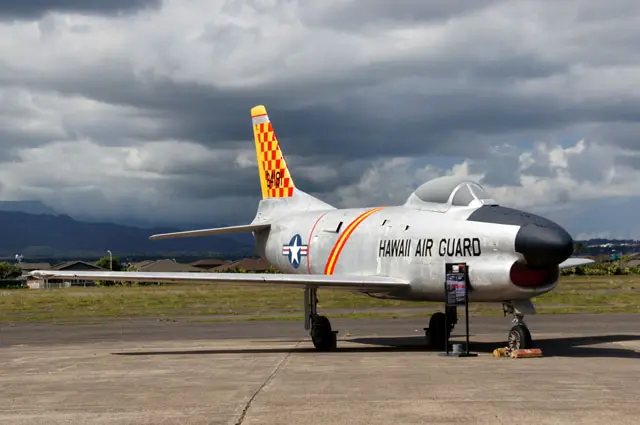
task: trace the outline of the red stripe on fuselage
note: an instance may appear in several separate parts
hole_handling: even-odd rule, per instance
[[[311,260],[310,255],[313,232],[314,232],[316,226],[321,219],[322,218],[328,213],[326,212],[325,212],[319,216],[316,220],[310,232],[307,245],[307,266],[308,274],[311,274]]]

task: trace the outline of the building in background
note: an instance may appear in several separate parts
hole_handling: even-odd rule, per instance
[[[270,267],[268,263],[261,258],[247,258],[219,266],[213,269],[214,272],[235,272],[239,271],[254,272],[264,272],[269,271]]]
[[[41,269],[64,271],[83,270],[107,270],[90,262],[78,260],[74,261],[69,261],[57,264],[53,266],[45,267],[33,267],[34,265],[40,263],[21,263],[24,274],[25,267],[31,271]],[[95,282],[90,280],[82,281],[66,282],[61,279],[53,279],[45,281],[42,279],[38,279],[28,276],[27,279],[27,283],[28,287],[34,289],[46,287],[48,288],[57,287],[84,286],[95,286]]]
[[[190,263],[191,266],[208,271],[220,266],[227,264],[228,262],[224,260],[220,259],[203,259]]]

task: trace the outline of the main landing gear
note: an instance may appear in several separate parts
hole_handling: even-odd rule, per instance
[[[429,323],[429,327],[424,330],[428,335],[427,340],[427,345],[434,349],[442,350],[446,348],[446,344],[458,320],[456,306],[446,307],[444,314],[441,312],[434,313],[431,317]]]
[[[317,288],[305,288],[304,294],[305,300],[305,329],[310,330],[310,335],[315,348],[319,351],[330,351],[336,349],[337,345],[337,335],[338,331],[333,331],[329,319],[325,316],[317,315]]]
[[[534,314],[535,310],[530,300],[518,300],[516,301],[503,302],[503,310],[505,315],[510,314],[514,315],[513,321],[514,325],[509,332],[508,339],[508,346],[509,350],[528,349],[533,348],[533,342],[531,334],[527,326],[523,320],[525,312]]]

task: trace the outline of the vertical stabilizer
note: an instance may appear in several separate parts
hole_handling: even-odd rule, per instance
[[[251,112],[255,144],[261,184],[263,199],[274,198],[289,198],[293,196],[295,188],[294,183],[281,150],[272,125],[268,116],[265,106],[259,105],[252,108]]]
[[[265,107],[261,104],[251,108],[251,113],[262,194],[262,199],[259,204],[253,223],[269,223],[273,220],[292,214],[308,211],[329,210],[336,208],[295,187],[294,183]]]

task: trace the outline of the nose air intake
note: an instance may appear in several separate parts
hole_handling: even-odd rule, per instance
[[[517,234],[515,240],[515,251],[523,255],[528,266],[535,268],[544,268],[558,265],[570,257],[573,252],[573,239],[564,229],[556,225],[550,226],[546,226],[538,224],[527,224],[520,229]]]

